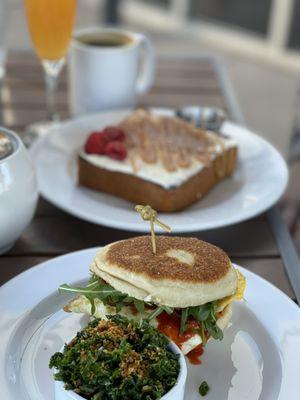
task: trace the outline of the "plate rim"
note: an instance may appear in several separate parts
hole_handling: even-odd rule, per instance
[[[289,176],[288,168],[285,160],[276,147],[264,138],[250,129],[234,122],[228,120],[223,123],[228,123],[237,128],[244,130],[253,137],[276,156],[280,162],[280,166],[282,178],[281,186],[275,196],[271,197],[261,205],[258,203],[255,209],[251,208],[243,212],[243,216],[233,212],[226,220],[222,219],[218,222],[218,220],[202,222],[188,222],[184,223],[180,222],[173,225],[173,233],[204,231],[212,229],[217,229],[233,225],[237,223],[243,222],[262,214],[276,204],[283,194],[287,187]],[[65,212],[73,216],[94,224],[111,228],[133,232],[148,232],[148,228],[147,224],[140,221],[135,222],[121,221],[115,221],[102,215],[98,215],[94,216],[87,212],[78,208],[76,209],[62,201],[57,200],[55,196],[50,194],[39,185],[39,191],[44,198],[52,204]],[[101,111],[67,119],[60,123],[63,127],[76,122],[85,121],[95,118],[99,118],[114,114],[116,118],[121,113],[129,113],[134,110],[130,108],[121,108],[121,109]],[[52,132],[55,128],[49,128],[49,133],[46,135],[37,139],[30,148],[30,152],[33,157],[33,161],[36,169],[38,164],[34,161],[35,156],[42,146]],[[153,107],[153,111],[161,111],[170,112],[174,109],[166,107]],[[177,213],[168,213],[169,216]],[[185,209],[179,212],[184,213]],[[90,190],[84,188],[82,190]]]
[[[44,275],[54,274],[58,277],[61,270],[61,266],[66,258],[78,258],[80,261],[82,256],[86,259],[91,259],[100,246],[79,250],[54,257],[35,265],[19,274],[8,281],[0,287],[0,298],[2,297],[3,291],[7,292],[16,282],[26,280],[31,280],[33,276],[46,268],[48,272]],[[252,283],[256,284],[256,282],[265,286],[275,294],[273,301],[282,304],[285,309],[289,310],[289,313],[300,319],[300,309],[287,295],[274,285],[262,277],[238,264],[232,264],[241,270]],[[273,341],[278,351],[279,356],[281,357],[281,349],[278,344],[279,332],[270,331],[270,325],[275,321],[273,316],[273,321],[269,318],[263,320],[257,313],[257,305],[252,303],[249,298],[247,306],[265,328]],[[45,281],[43,288],[44,294],[42,298],[35,299],[30,308],[13,316],[13,322],[20,321],[20,318],[26,315],[31,309],[55,290],[54,283],[50,285]],[[3,389],[7,391],[11,386],[6,379],[1,377],[5,370],[0,374],[0,383],[2,380]],[[7,346],[4,334],[4,345],[0,352],[5,355],[7,351]],[[78,268],[78,275],[83,279],[83,266]],[[6,357],[1,357],[0,361],[0,365],[5,366]],[[283,384],[285,368],[282,369],[282,379],[281,384]],[[3,324],[0,324],[0,334],[4,332]],[[88,277],[88,269],[85,265],[86,270],[84,276]],[[254,290],[255,288],[252,288],[252,298],[255,299]],[[70,273],[70,266],[66,269],[66,273]],[[7,400],[13,400],[13,397],[8,397]],[[267,313],[267,303],[264,312]],[[4,314],[3,320],[6,319]],[[9,295],[13,296],[13,292]],[[79,279],[77,277],[73,279]]]

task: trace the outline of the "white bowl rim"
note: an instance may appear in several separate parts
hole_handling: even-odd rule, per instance
[[[175,395],[176,391],[181,388],[185,386],[187,375],[187,367],[185,358],[183,354],[177,345],[171,340],[168,345],[174,354],[179,354],[179,360],[180,368],[178,377],[175,384],[170,391],[168,391],[162,398],[161,396],[161,400],[165,400],[172,399],[172,396]],[[61,392],[65,394],[65,399],[68,400],[87,400],[71,390],[66,390],[64,387],[64,382],[60,381],[54,380],[55,386],[57,386]],[[63,352],[65,345],[66,344],[58,351]],[[74,337],[66,341],[68,344]],[[55,368],[53,368],[54,374],[55,372]]]

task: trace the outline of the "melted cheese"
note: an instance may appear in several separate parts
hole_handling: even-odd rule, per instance
[[[244,292],[246,288],[246,280],[245,278],[240,271],[236,270],[237,276],[237,289],[235,293],[233,295],[225,297],[219,300],[218,301],[218,306],[217,311],[222,311],[227,306],[236,300],[242,300],[244,297]]]

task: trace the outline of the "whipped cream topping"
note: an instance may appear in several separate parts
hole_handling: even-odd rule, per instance
[[[210,164],[216,157],[227,149],[236,145],[233,140],[210,131],[201,129],[179,118],[158,115],[145,110],[137,110],[125,119],[118,125],[125,133],[125,145],[128,153],[126,159],[121,161],[110,158],[104,155],[88,154],[81,150],[80,155],[83,159],[97,167],[133,175],[145,180],[159,185],[166,189],[179,186]]]
[[[103,168],[112,171],[134,175],[144,180],[157,184],[166,189],[170,189],[173,187],[178,187],[193,176],[201,171],[205,166],[205,164],[196,159],[192,160],[191,165],[187,168],[177,168],[176,171],[168,171],[161,162],[153,163],[146,163],[141,158],[137,158],[136,161],[137,170],[135,172],[128,157],[125,160],[121,161],[116,160],[104,155],[88,154],[82,149],[80,152],[80,157],[96,167]],[[224,148],[227,149],[235,146],[236,144],[232,139],[224,139]],[[216,155],[222,151],[221,146],[217,150]]]
[[[103,168],[112,171],[124,173],[137,176],[142,179],[159,185],[167,189],[179,186],[188,179],[202,170],[204,166],[204,164],[194,160],[189,168],[179,168],[175,171],[170,172],[164,168],[164,166],[160,162],[152,164],[146,163],[139,159],[137,161],[138,168],[136,172],[134,172],[131,164],[128,159],[123,161],[119,161],[103,155],[88,154],[81,150],[80,155],[83,159],[97,167]]]

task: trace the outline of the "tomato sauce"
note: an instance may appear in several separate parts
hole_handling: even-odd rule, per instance
[[[166,335],[180,347],[183,343],[189,339],[195,334],[193,330],[200,327],[200,326],[198,321],[193,320],[189,320],[187,324],[187,328],[183,334],[180,334],[180,329],[181,319],[180,315],[175,313],[170,315],[163,311],[157,318],[158,326],[158,330]],[[197,347],[187,354],[187,356],[192,364],[201,364],[200,356],[203,354],[203,347],[201,343]]]
[[[197,347],[187,354],[187,358],[189,359],[190,363],[197,365],[201,364],[201,360],[200,357],[203,353],[203,345],[201,344],[200,343]]]

